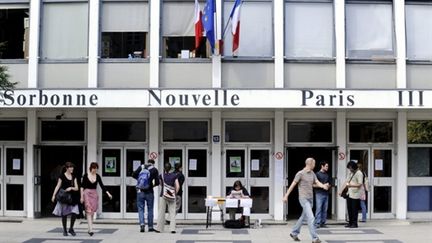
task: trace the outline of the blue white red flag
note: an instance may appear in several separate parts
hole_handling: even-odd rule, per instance
[[[206,33],[206,37],[209,42],[211,47],[212,53],[214,53],[215,45],[215,25],[214,27],[215,21],[215,0],[207,0],[204,9],[202,19],[203,25]]]
[[[233,40],[232,51],[233,55],[237,55],[238,48],[239,48],[240,28],[240,9],[242,2],[242,0],[236,0],[234,4],[233,8],[230,15],[231,21],[231,31],[233,36]]]

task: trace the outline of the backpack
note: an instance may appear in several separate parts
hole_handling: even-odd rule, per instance
[[[138,176],[136,188],[144,190],[146,190],[150,189],[150,171],[146,168],[144,166]]]
[[[162,172],[163,186],[163,191],[162,196],[165,200],[170,201],[175,201],[176,198],[175,187],[172,186],[167,184],[165,181],[163,174]]]

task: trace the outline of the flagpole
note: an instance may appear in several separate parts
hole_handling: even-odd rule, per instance
[[[231,18],[229,18],[227,24],[225,25],[222,37],[223,40],[224,38],[225,37],[228,26],[231,20]]]

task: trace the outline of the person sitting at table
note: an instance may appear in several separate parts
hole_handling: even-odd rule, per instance
[[[238,181],[235,181],[232,188],[230,192],[227,196],[227,198],[236,199],[249,198],[249,194],[246,188],[244,188],[240,180],[236,180]],[[237,211],[237,208],[228,208],[229,216],[231,220],[235,220],[235,215]]]

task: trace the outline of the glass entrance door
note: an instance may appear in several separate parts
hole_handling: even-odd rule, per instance
[[[2,147],[0,145],[0,215],[5,216],[24,216],[25,188],[25,163],[24,159],[25,155],[24,151],[24,147],[10,147],[6,146]]]
[[[388,148],[381,148],[371,147],[369,148],[360,148],[350,149],[349,153],[350,159],[362,164],[363,170],[367,175],[369,179],[369,191],[367,200],[368,214],[368,218],[394,218],[393,209],[393,197],[394,193],[392,184],[393,180],[393,168],[392,161],[393,163],[392,149]]]
[[[113,196],[111,201],[104,192],[101,198],[103,218],[137,218],[136,189],[136,180],[131,177],[133,171],[140,166],[143,161],[146,161],[145,150],[144,148],[112,147],[108,148],[106,147],[101,149],[101,153],[102,157],[101,162],[101,174],[105,185],[107,189]]]
[[[183,192],[182,195],[182,203],[177,215],[177,218],[186,219],[204,219],[206,210],[204,200],[207,195],[209,182],[209,167],[208,165],[209,155],[207,147],[191,146],[186,146],[179,148],[167,148],[163,149],[163,159],[164,163],[170,163],[174,169],[175,164],[182,163],[182,171],[185,177],[185,182],[182,187]],[[160,166],[160,172],[162,172],[163,165]]]
[[[224,189],[225,195],[228,195],[235,181],[240,180],[249,193],[253,201],[253,205],[251,212],[254,218],[271,218],[270,213],[271,209],[269,208],[274,204],[270,201],[272,197],[270,189],[271,184],[270,173],[272,169],[270,162],[270,149],[265,147],[244,147],[240,148],[227,148],[225,152],[224,179]]]

